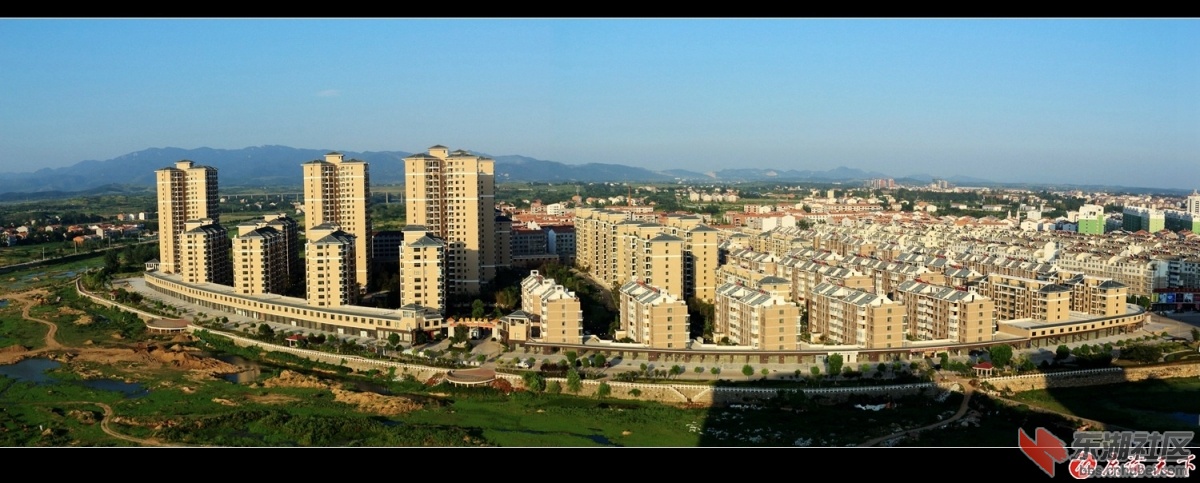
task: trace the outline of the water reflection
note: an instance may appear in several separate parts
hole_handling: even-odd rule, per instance
[[[235,355],[226,354],[222,354],[215,357],[219,360],[237,366],[240,370],[239,372],[222,376],[223,379],[229,382],[239,384],[246,384],[256,382],[262,373],[262,366],[256,361]]]
[[[50,372],[61,367],[63,363],[45,358],[29,358],[10,365],[0,365],[0,375],[22,382],[28,382],[38,385],[68,383],[81,385],[95,390],[119,392],[128,398],[135,398],[147,395],[150,391],[143,384],[110,379],[97,379],[65,382],[52,377]]]

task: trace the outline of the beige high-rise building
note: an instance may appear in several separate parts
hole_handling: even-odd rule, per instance
[[[168,273],[179,273],[180,254],[179,239],[185,229],[185,224],[188,220],[211,219],[215,225],[219,223],[217,170],[213,167],[196,165],[191,160],[182,160],[175,163],[175,167],[168,167],[156,170],[157,198],[159,225],[160,264],[158,270]]]
[[[345,233],[353,236],[355,243],[354,280],[359,286],[358,291],[365,290],[368,285],[371,256],[371,243],[372,223],[369,215],[370,185],[368,163],[355,159],[345,160],[343,154],[331,152],[322,160],[313,160],[303,164],[304,177],[305,223],[306,237],[312,238],[308,231],[319,225],[330,223],[337,224]]]
[[[178,271],[182,276],[184,281],[190,283],[212,283],[230,286],[233,280],[231,269],[230,242],[226,230],[213,220],[206,218],[186,222],[184,231],[180,234],[178,243],[179,259]]]
[[[719,264],[718,230],[701,223],[701,219],[696,216],[687,216],[671,215],[666,217],[666,224],[669,234],[682,238],[684,242],[684,298],[693,297],[710,304],[714,301],[717,284],[716,270]]]
[[[685,302],[661,289],[638,281],[630,281],[620,288],[620,328],[617,335],[627,337],[636,342],[652,348],[675,349],[687,348],[690,335],[689,316]]]
[[[307,232],[305,256],[306,270],[306,298],[309,304],[320,307],[330,307],[353,305],[357,302],[359,293],[356,285],[355,254],[357,238],[341,230],[337,224],[325,223],[310,228]]]
[[[303,261],[299,256],[300,248],[298,223],[283,213],[266,215],[262,218],[247,220],[237,225],[238,235],[234,238],[232,255],[234,288],[241,294],[263,294],[270,293],[282,295],[300,291],[304,282]]]
[[[444,146],[437,145],[430,148],[427,154],[416,154],[405,158],[406,200],[406,223],[423,226],[445,242],[445,274],[448,294],[476,294],[495,277],[497,269],[511,265],[507,226],[498,222],[495,206],[494,160],[461,150],[451,152]]]
[[[521,283],[521,310],[530,315],[533,323],[540,323],[540,337],[543,342],[555,343],[581,344],[583,335],[582,312],[580,302],[577,296],[551,279],[545,278],[534,269]]]
[[[445,243],[420,225],[407,225],[402,231],[404,239],[400,247],[400,297],[402,306],[418,306],[440,312],[445,306],[444,251]]]

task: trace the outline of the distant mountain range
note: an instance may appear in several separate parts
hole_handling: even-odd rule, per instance
[[[0,173],[0,200],[42,198],[68,192],[99,192],[128,190],[130,185],[152,187],[155,181],[154,171],[186,159],[218,168],[220,186],[299,186],[302,181],[301,163],[322,158],[331,150],[293,148],[285,146],[268,145],[239,149],[211,149],[151,148],[103,161],[87,160],[65,168],[46,168],[30,173]],[[840,166],[826,171],[734,168],[702,173],[680,169],[654,170],[617,164],[595,163],[569,164],[517,155],[492,156],[485,153],[476,153],[496,160],[497,181],[556,182],[740,182],[771,181],[852,182],[878,178],[894,178],[897,183],[928,183],[936,178],[925,173],[898,177]],[[357,158],[370,163],[371,182],[375,184],[398,184],[404,181],[403,159],[413,153],[398,151],[340,152],[348,159]],[[945,178],[956,185],[999,185],[987,180],[962,176]]]
[[[154,171],[184,159],[218,168],[221,186],[295,186],[302,182],[301,162],[322,158],[329,150],[292,148],[286,146],[269,145],[238,149],[213,149],[149,148],[104,161],[88,160],[64,168],[46,168],[30,173],[5,173],[0,176],[0,193],[67,192],[91,190],[108,185],[130,185],[153,186],[155,179]],[[778,181],[846,182],[888,176],[884,174],[840,167],[826,171],[740,168],[704,173],[675,169],[659,171],[617,164],[595,163],[569,164],[517,155],[492,156],[485,153],[476,153],[496,160],[497,181],[562,182],[645,182],[702,181],[723,182]],[[372,182],[382,184],[403,183],[403,159],[413,153],[398,151],[357,152],[338,151],[348,157],[370,162]]]

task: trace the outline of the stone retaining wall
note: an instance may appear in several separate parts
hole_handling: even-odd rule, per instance
[[[1051,388],[1076,387],[1112,384],[1140,381],[1148,379],[1162,379],[1200,376],[1200,362],[1182,362],[1178,363],[1139,367],[1123,368],[1118,367],[1102,369],[992,378],[984,379],[998,390],[1018,392]]]

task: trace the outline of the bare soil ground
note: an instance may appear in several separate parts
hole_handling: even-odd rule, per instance
[[[348,391],[337,387],[333,384],[317,377],[302,374],[288,370],[284,370],[277,376],[263,382],[263,387],[298,387],[328,389],[334,394],[336,401],[354,405],[364,412],[390,416],[408,413],[423,408],[422,404],[410,398],[401,396],[388,396],[366,392]]]

